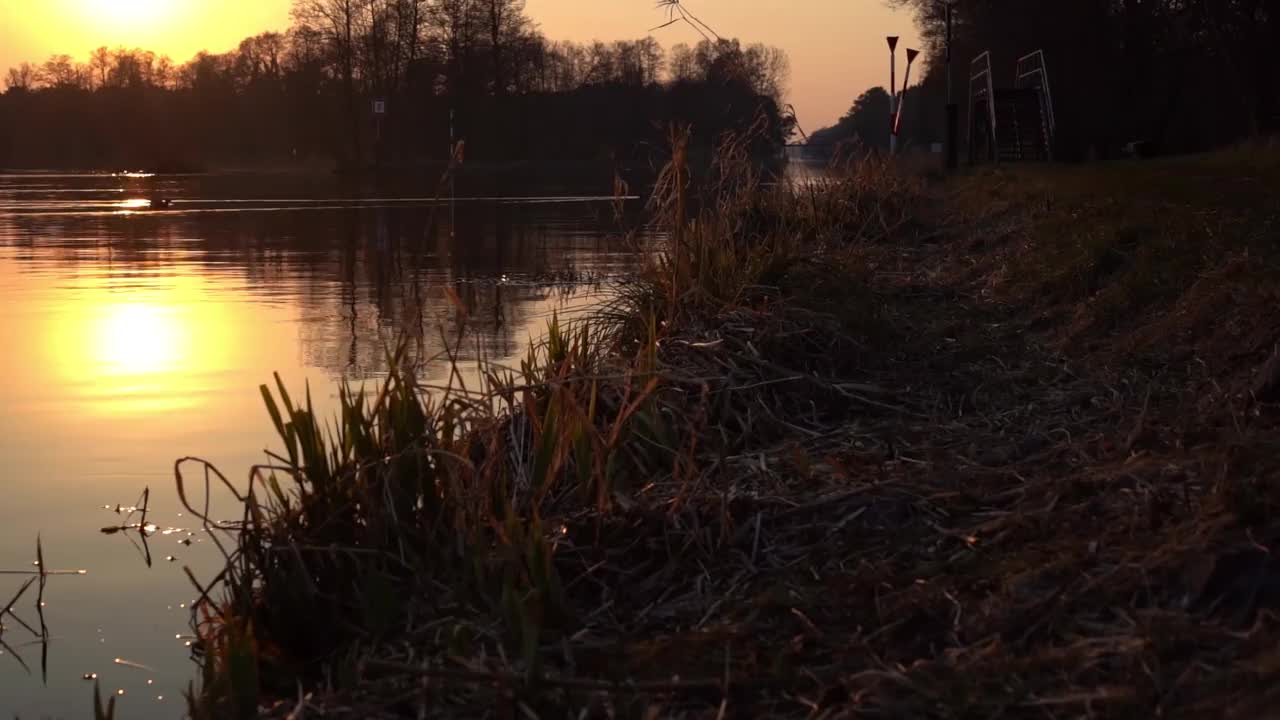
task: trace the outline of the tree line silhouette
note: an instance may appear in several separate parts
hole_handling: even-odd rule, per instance
[[[580,44],[547,40],[525,12],[524,0],[294,0],[290,29],[251,36],[223,55],[202,52],[181,65],[147,50],[101,47],[82,61],[56,54],[40,65],[24,63],[8,70],[0,103],[0,167],[193,169],[324,160],[346,169],[416,167],[447,162],[453,138],[465,141],[467,166],[594,168],[606,166],[641,174],[648,171],[671,123],[692,124],[694,149],[708,153],[724,132],[765,125],[753,148],[762,161],[777,158],[794,122],[780,105],[789,70],[786,54],[775,48],[712,37],[665,52],[655,39]]]
[[[954,97],[960,108],[963,143],[971,60],[983,51],[991,51],[997,85],[1012,86],[1017,58],[1041,48],[1046,54],[1058,125],[1057,156],[1068,159],[1115,156],[1134,142],[1149,152],[1176,153],[1210,149],[1245,138],[1280,132],[1280,64],[1274,55],[1280,46],[1280,0],[955,0],[953,6],[952,71]],[[922,83],[908,92],[903,132],[907,142],[918,145],[944,140],[946,85],[945,0],[892,0],[895,5],[911,9],[924,39],[927,66]],[[812,142],[826,144],[858,136],[869,147],[888,147],[888,92],[878,87],[860,97],[836,125],[812,134]]]

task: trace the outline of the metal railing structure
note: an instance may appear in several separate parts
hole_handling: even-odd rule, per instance
[[[989,159],[993,161],[997,159],[996,144],[996,137],[997,122],[995,106],[995,93],[990,51],[976,56],[971,63],[969,90],[970,102],[968,125],[968,140],[970,163],[977,162],[979,124],[976,119],[983,112],[986,116],[986,136],[985,141],[988,151]]]
[[[1037,159],[1052,161],[1056,134],[1056,116],[1044,52],[1039,49],[1018,59],[1012,88],[996,89],[990,52],[984,52],[971,60],[968,138],[970,164],[985,161],[995,162]]]
[[[1036,89],[1039,96],[1046,154],[1051,160],[1056,134],[1056,120],[1051,88],[1043,50],[1037,50],[1018,59],[1016,68],[1015,87],[1021,89]]]

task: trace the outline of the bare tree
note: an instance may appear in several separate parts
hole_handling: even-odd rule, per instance
[[[71,157],[57,148],[57,138],[84,137],[84,148],[107,148],[96,155],[70,150],[94,161],[172,153],[177,163],[315,156],[329,151],[341,165],[360,163],[368,147],[361,120],[368,112],[363,102],[375,93],[390,98],[391,117],[380,126],[378,152],[419,158],[438,151],[458,109],[458,127],[492,158],[533,154],[586,154],[648,136],[654,121],[648,110],[682,114],[703,113],[704,93],[680,91],[669,104],[646,102],[666,91],[655,86],[665,78],[666,56],[654,38],[590,44],[549,42],[524,13],[524,0],[291,0],[294,23],[285,34],[266,33],[244,39],[234,50],[220,54],[201,53],[179,67],[167,58],[138,49],[102,47],[90,53],[85,66],[59,55],[41,65],[13,67],[4,79],[14,93],[0,104],[6,120],[21,115],[25,135],[40,141],[13,151],[26,158]],[[735,63],[712,63],[721,57],[710,39],[701,60],[688,47],[672,61],[671,76],[753,78],[713,94],[747,108],[751,87],[779,87],[768,50],[723,41],[739,56]],[[721,106],[698,123],[707,128],[735,126],[742,120]],[[57,128],[42,128],[30,118],[58,116]],[[499,96],[562,93],[566,96],[524,100]],[[123,131],[109,140],[101,136],[108,124]],[[55,89],[73,85],[92,92],[62,93]],[[530,116],[517,122],[506,116],[516,109]],[[94,126],[88,119],[111,118]]]
[[[674,47],[671,54],[670,75],[673,81],[708,82],[714,84],[740,83],[757,94],[766,96],[781,104],[785,95],[790,66],[785,50],[756,43],[743,48],[737,39],[702,40],[693,49],[683,44]]]
[[[437,0],[429,6],[429,32],[432,42],[437,46],[439,55],[446,60],[445,91],[452,95],[462,95],[468,92],[474,75],[472,67],[481,25],[479,0]]]
[[[492,66],[493,93],[500,96],[507,92],[507,67],[511,48],[519,39],[528,25],[528,20],[524,14],[525,0],[481,0],[483,19],[487,35]]]
[[[161,55],[156,59],[152,74],[152,85],[156,87],[168,89],[174,86],[176,79],[177,69],[170,57],[166,55]]]
[[[78,70],[71,56],[63,54],[51,56],[43,65],[40,71],[40,77],[45,87],[60,88],[73,88],[80,87],[82,79]]]
[[[691,82],[697,80],[697,62],[692,48],[687,43],[681,43],[672,47],[670,55],[669,69],[669,76],[672,81],[679,82]]]
[[[151,86],[153,82],[154,68],[156,57],[153,52],[136,49],[131,49],[120,47],[111,52],[111,65],[107,75],[107,86],[117,88],[138,88]]]
[[[368,0],[358,32],[360,75],[368,92],[393,96],[401,91],[410,66],[417,60],[422,49],[426,2],[422,0]]]
[[[784,101],[790,76],[790,62],[786,52],[779,48],[755,43],[743,50],[743,68],[747,75],[748,81],[757,92],[770,97],[780,104]]]
[[[294,0],[292,14],[296,24],[316,32],[327,41],[337,65],[342,80],[351,161],[358,164],[360,159],[358,99],[356,89],[357,55],[356,32],[364,6],[369,0]]]
[[[278,81],[282,78],[282,59],[285,49],[285,39],[280,33],[268,32],[242,40],[235,53],[236,72],[238,76],[250,83],[261,80]]]
[[[17,66],[10,68],[7,73],[5,81],[6,89],[12,91],[25,92],[36,88],[40,79],[40,70],[30,62],[23,62]]]
[[[109,75],[112,65],[112,57],[111,52],[105,45],[91,51],[89,65],[94,77],[92,78],[96,83],[96,87],[103,88],[107,86],[109,79]]]
[[[399,78],[407,77],[409,70],[419,58],[423,43],[423,34],[425,18],[425,0],[394,0],[394,11],[396,22]]]

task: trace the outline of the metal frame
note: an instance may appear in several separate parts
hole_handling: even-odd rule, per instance
[[[1052,159],[1052,150],[1056,136],[1056,120],[1050,84],[1043,50],[1037,50],[1018,59],[1016,67],[1015,88],[1038,88],[1040,92],[1041,107],[1044,118],[1045,128],[1048,134],[1046,151]]]
[[[970,105],[968,123],[968,133],[971,163],[975,160],[974,154],[975,108],[985,91],[989,125],[989,152],[992,160],[998,162],[998,151],[996,147],[997,131],[994,86],[990,52],[986,51],[971,60],[970,83]],[[975,85],[985,78],[985,86],[975,89]]]

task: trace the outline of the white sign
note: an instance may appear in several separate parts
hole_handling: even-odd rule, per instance
[[[373,101],[373,113],[376,115],[384,115],[386,112],[386,101],[381,99]]]

